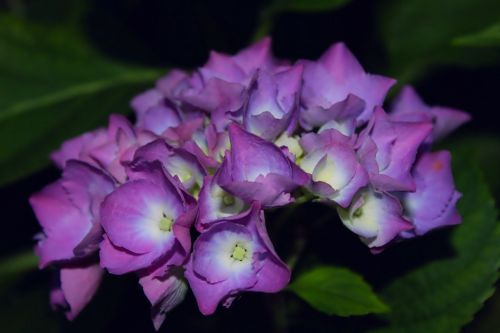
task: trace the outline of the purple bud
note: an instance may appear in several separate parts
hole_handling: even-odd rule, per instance
[[[298,114],[298,98],[300,94],[303,67],[300,65],[296,65],[274,74],[263,71],[258,71],[257,77],[255,82],[251,88],[247,107],[245,111],[244,120],[245,127],[248,131],[268,140],[273,140],[286,130],[291,134],[296,127]]]
[[[348,209],[338,208],[339,215],[345,226],[355,233],[374,251],[379,251],[402,232],[410,230],[414,227],[406,220],[402,216],[403,211],[399,200],[387,193],[379,192],[366,188],[358,193]]]
[[[382,105],[385,95],[396,80],[381,76],[367,74],[356,59],[343,43],[338,43],[331,46],[320,58],[317,62],[304,61],[304,86],[302,94],[302,103],[304,107],[301,113],[301,124],[307,129],[321,126],[328,121],[335,120],[342,122],[354,117],[358,123],[364,123],[368,121],[372,114],[374,107]]]
[[[217,178],[217,183],[228,192],[242,199],[247,202],[258,201],[265,207],[279,206],[292,202],[291,193],[295,188],[306,184],[310,178],[287,157],[282,150],[273,144],[247,132],[235,124],[230,124],[229,129],[229,134],[231,149],[226,155]]]
[[[312,176],[311,191],[321,197],[335,202],[343,207],[347,207],[358,190],[368,184],[369,179],[367,173],[359,162],[356,155],[352,138],[347,137],[335,130],[331,129],[318,134],[311,133],[304,135],[300,142],[306,153],[300,161],[300,167]]]
[[[415,185],[411,175],[411,171],[419,148],[432,131],[432,124],[427,122],[403,122],[392,120],[381,108],[377,108],[372,119],[368,125],[359,136],[357,145],[359,158],[362,164],[369,173],[371,182],[375,188],[384,191],[411,191],[415,190]]]
[[[403,194],[403,202],[406,208],[408,217],[412,222],[415,227],[414,234],[421,235],[433,229],[448,225],[452,225],[460,223],[461,219],[457,211],[455,206],[461,195],[455,188],[450,164],[451,160],[451,156],[449,152],[445,151],[440,152],[426,153],[421,156],[416,163],[413,173],[416,185],[416,191]]]

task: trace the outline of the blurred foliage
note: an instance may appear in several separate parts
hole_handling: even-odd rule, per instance
[[[485,29],[478,32],[459,37],[454,40],[454,44],[460,46],[470,46],[493,47],[500,47],[500,22],[496,22],[496,23],[490,26]]]
[[[472,135],[458,136],[451,140],[446,141],[440,148],[446,149],[448,147],[453,147],[453,152],[462,156],[466,156],[471,160],[475,161],[479,167],[489,188],[497,202],[498,203],[500,199],[500,178],[498,173],[500,169],[500,136],[485,133]],[[456,167],[458,170],[459,166]]]
[[[473,319],[474,315],[494,292],[494,285],[498,278],[498,270],[500,266],[500,225],[497,221],[497,214],[494,201],[490,194],[479,169],[468,154],[453,150],[453,166],[457,187],[464,195],[457,205],[463,220],[462,224],[454,228],[451,240],[455,254],[448,259],[434,261],[399,278],[382,290],[381,297],[393,311],[383,318],[390,322],[388,327],[372,331],[378,333],[407,332],[421,332],[448,333],[459,332],[461,327]]]
[[[389,72],[401,82],[405,83],[413,81],[421,77],[428,66],[440,64],[467,65],[485,65],[498,63],[500,53],[496,50],[480,50],[464,48],[458,48],[452,45],[455,39],[466,34],[473,33],[490,26],[498,20],[500,13],[500,5],[498,0],[407,0],[403,1],[390,1],[381,6],[379,16],[381,35],[389,57]]]
[[[349,316],[354,315],[363,315],[371,313],[379,313],[388,312],[389,308],[383,303],[378,298],[373,292],[370,286],[365,282],[361,276],[347,269],[330,266],[320,266],[299,275],[287,288],[292,291],[307,302],[316,309],[329,315]]]
[[[27,252],[20,253],[16,255],[9,257],[3,261],[0,262],[0,293],[4,292],[9,286],[21,276],[37,268],[38,258],[32,250],[28,250]]]
[[[30,24],[16,18],[4,15],[0,19],[0,119],[0,141],[10,143],[0,145],[0,184],[15,180],[48,164],[48,153],[57,148],[63,140],[104,124],[108,114],[130,112],[128,102],[132,96],[161,75],[161,71],[128,66],[114,62],[100,55],[90,47],[77,31],[64,26],[58,27]]]

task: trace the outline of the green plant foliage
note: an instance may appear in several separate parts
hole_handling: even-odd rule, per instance
[[[469,46],[492,47],[500,47],[500,22],[496,22],[496,23],[478,32],[459,37],[454,40],[454,45],[461,46]]]
[[[25,288],[12,289],[10,292],[1,295],[2,299],[0,306],[0,323],[2,323],[2,333],[22,333],[35,331],[45,333],[54,333],[61,332],[61,315],[53,311],[49,304],[49,290],[46,285],[38,285]]]
[[[28,251],[6,258],[2,261],[0,261],[0,293],[5,288],[9,286],[11,282],[26,273],[33,270],[37,268],[38,259],[33,250]]]
[[[380,9],[379,22],[381,29],[381,35],[389,56],[389,72],[401,81],[408,82],[416,79],[424,74],[427,66],[437,64],[482,65],[498,63],[498,53],[491,50],[474,50],[467,48],[456,48],[451,44],[455,38],[482,30],[497,21],[500,10],[500,3],[496,0],[406,0],[386,2]]]
[[[498,172],[500,169],[500,137],[490,134],[485,134],[476,133],[459,137],[449,142],[445,142],[445,147],[450,146],[454,147],[454,151],[462,156],[467,156],[476,162],[486,181],[497,202],[500,197],[500,177],[498,177]]]
[[[329,315],[349,316],[354,315],[362,315],[372,313],[381,313],[386,312],[390,309],[379,300],[368,284],[357,274],[347,269],[328,266],[320,266],[304,273],[296,278],[287,288],[292,291],[307,302],[316,309]]]
[[[28,24],[18,19],[3,15],[0,19],[0,95],[0,139],[3,143],[0,147],[0,184],[15,180],[48,164],[48,153],[59,146],[61,141],[106,123],[107,116],[111,113],[129,113],[128,102],[132,96],[161,75],[160,71],[135,67],[116,63],[104,57],[91,48],[77,32],[70,29]]]
[[[494,203],[485,183],[480,176],[480,172],[468,154],[453,152],[456,183],[463,196],[458,205],[464,222],[453,230],[451,241],[455,254],[447,259],[435,261],[417,269],[397,279],[381,291],[381,296],[393,311],[382,318],[388,320],[388,326],[372,332],[381,333],[403,332],[414,333],[426,332],[441,333],[459,332],[462,326],[472,320],[474,315],[494,292],[494,285],[498,277],[498,270],[500,266],[500,229]]]

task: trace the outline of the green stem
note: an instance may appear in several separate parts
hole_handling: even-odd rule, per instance
[[[270,34],[271,32],[272,24],[275,13],[274,7],[270,6],[271,7],[264,8],[261,12],[258,20],[257,27],[257,28],[253,35],[252,40],[253,41],[257,41]]]

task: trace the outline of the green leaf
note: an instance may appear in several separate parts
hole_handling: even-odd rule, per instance
[[[0,276],[2,280],[6,277],[22,273],[37,268],[38,259],[33,250],[28,251],[3,259],[0,263]]]
[[[12,256],[3,259],[0,263],[0,291],[7,286],[15,279],[21,275],[33,270],[37,268],[38,259],[33,250],[31,250]]]
[[[470,46],[493,47],[500,47],[500,22],[496,22],[496,23],[478,32],[459,37],[454,39],[453,44],[459,46]]]
[[[109,113],[129,113],[128,101],[138,92],[160,75],[160,71],[118,64],[106,58],[93,49],[89,45],[79,33],[69,28],[30,24],[15,18],[3,15],[0,20],[0,99],[0,184],[4,184],[39,169],[48,163],[48,153],[58,147],[63,140],[106,123]]]
[[[389,311],[387,306],[379,300],[371,288],[358,274],[343,268],[339,268],[328,266],[320,266],[309,271],[297,277],[295,281],[289,285],[288,289],[292,291],[307,302],[316,309],[329,315],[349,316],[354,315],[362,315],[372,313],[380,313]]]
[[[445,142],[444,145],[449,147],[453,147],[454,152],[463,156],[468,156],[469,158],[477,163],[487,183],[489,188],[497,199],[497,203],[500,196],[500,177],[498,177],[498,170],[500,170],[500,136],[489,134],[475,133],[466,136],[462,136],[451,141]]]
[[[34,286],[30,285],[14,290],[9,290],[9,292],[0,296],[2,300],[0,304],[0,325],[2,333],[18,333],[33,332],[36,327],[36,332],[47,333],[55,333],[62,332],[62,328],[60,315],[52,310],[49,304],[49,288],[48,284],[42,284],[38,283]]]
[[[261,9],[260,18],[253,39],[257,40],[265,36],[270,34],[275,16],[284,12],[319,12],[333,10],[348,4],[351,0],[271,0],[268,6]]]
[[[494,285],[498,278],[498,270],[500,266],[500,225],[497,221],[497,214],[493,200],[478,170],[469,155],[455,151],[453,155],[455,176],[458,189],[464,194],[458,205],[463,220],[462,224],[454,228],[451,240],[455,255],[447,259],[432,262],[397,279],[381,292],[381,296],[394,311],[384,317],[389,323],[388,327],[373,331],[377,333],[393,333],[397,332],[418,333],[422,332],[445,333],[459,332],[462,326],[472,320],[474,315],[494,292]]]
[[[379,23],[381,34],[389,56],[389,73],[402,82],[412,81],[425,74],[425,69],[429,66],[439,64],[470,65],[486,65],[498,62],[498,53],[493,50],[477,50],[466,48],[458,49],[452,45],[451,41],[458,37],[481,30],[497,21],[500,8],[500,2],[496,0],[407,0],[386,2],[380,7]]]

